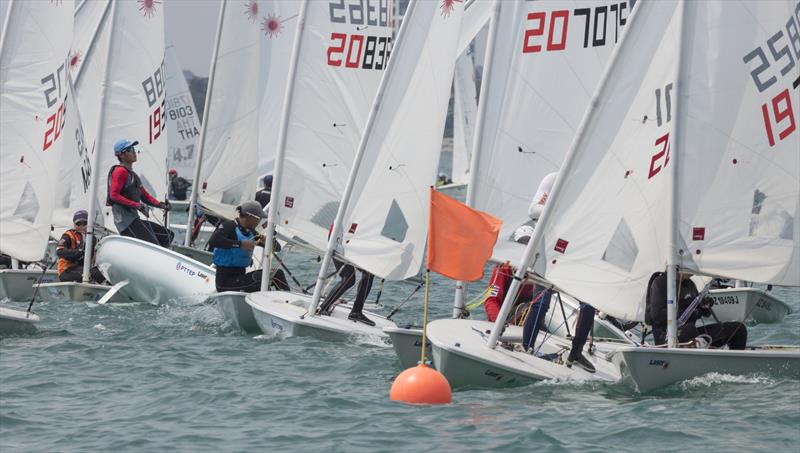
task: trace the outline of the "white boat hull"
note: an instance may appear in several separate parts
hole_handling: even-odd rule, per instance
[[[185,246],[178,244],[171,244],[170,247],[172,250],[182,255],[186,256],[206,265],[211,266],[213,262],[213,254],[207,251]]]
[[[57,282],[58,278],[55,270],[48,270],[43,273],[41,269],[2,269],[0,272],[0,299],[8,298],[13,301],[29,301],[33,295],[33,285],[40,281],[44,283]]]
[[[376,326],[369,326],[363,323],[350,321],[347,317],[350,311],[349,307],[340,305],[335,307],[331,316],[309,316],[307,310],[311,303],[311,295],[279,291],[249,293],[246,298],[247,303],[252,307],[254,316],[261,330],[265,333],[283,337],[302,336],[310,336],[329,341],[343,341],[355,336],[366,336],[386,338],[387,334],[382,331],[384,327],[397,327],[393,322],[381,316],[365,311],[365,315],[375,322]]]
[[[22,334],[31,333],[36,330],[35,325],[41,319],[35,314],[20,310],[13,309],[5,307],[0,307],[0,336],[12,334]]]
[[[614,354],[614,360],[623,367],[626,378],[629,378],[640,392],[646,392],[681,381],[713,372],[733,375],[764,374],[800,379],[800,348],[785,347],[743,350],[739,351],[716,349],[652,348],[643,347],[623,347]]]
[[[236,328],[249,333],[263,333],[258,324],[254,316],[252,308],[247,303],[245,299],[248,293],[241,292],[227,291],[229,292],[215,293],[209,296],[208,302],[215,302],[222,316]]]
[[[390,327],[383,330],[390,338],[394,349],[402,367],[404,369],[416,366],[419,362],[421,357],[422,337],[422,329],[418,328],[412,328]],[[433,361],[432,349],[430,342],[426,340],[426,361]]]
[[[737,321],[749,324],[770,323],[779,323],[792,311],[788,305],[775,297],[770,293],[761,289],[749,287],[739,287],[737,288],[710,289],[709,294],[715,301],[713,308],[714,313],[720,321]],[[707,318],[706,322],[715,322],[714,318]]]
[[[37,285],[39,288],[37,295],[38,300],[50,302],[96,302],[102,298],[111,288],[111,286],[91,283],[69,282],[56,282],[54,283],[45,283]],[[115,303],[130,303],[136,301],[121,292],[116,292],[108,302]]]
[[[432,344],[434,362],[438,370],[443,373],[453,388],[474,387],[503,387],[523,385],[537,381],[550,379],[563,380],[599,380],[613,382],[618,382],[621,378],[618,366],[606,358],[606,354],[599,351],[593,355],[583,353],[597,369],[596,373],[589,373],[578,367],[567,368],[560,360],[552,361],[541,359],[525,352],[509,350],[499,346],[493,349],[486,348],[486,343],[493,324],[485,321],[445,319],[431,322],[428,326],[428,336]],[[572,343],[568,340],[541,332],[537,340],[539,352],[546,354],[555,353],[567,353]],[[522,327],[509,326],[501,340],[519,341],[522,334]]]
[[[128,279],[130,283],[119,291],[132,300],[143,302],[158,303],[173,299],[194,299],[203,300],[215,291],[215,270],[210,267],[178,253],[147,242],[132,238],[120,236],[108,236],[99,242],[96,259],[97,265],[113,284]]]

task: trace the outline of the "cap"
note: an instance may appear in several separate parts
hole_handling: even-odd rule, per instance
[[[177,170],[173,168],[171,169],[169,169],[168,173],[171,174],[176,174],[177,176]]]
[[[139,144],[139,142],[124,138],[117,141],[114,145],[114,155],[118,155],[125,151],[129,148]]]
[[[245,215],[245,214],[253,216],[262,219],[267,217],[259,203],[255,201],[248,201],[243,203],[238,209],[241,215]]]
[[[271,174],[267,174],[269,175],[264,176],[263,181],[265,187],[267,187],[271,188],[273,180],[273,175]]]
[[[73,223],[77,223],[79,221],[88,221],[88,212],[85,210],[79,210],[74,213],[73,218]]]

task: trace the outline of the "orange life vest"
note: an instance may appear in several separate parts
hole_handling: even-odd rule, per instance
[[[74,230],[65,230],[64,235],[69,236],[70,240],[69,249],[72,250],[82,247],[83,235]],[[57,264],[57,273],[59,276],[65,271],[79,264],[77,261],[72,261],[65,258],[59,258]],[[67,247],[63,240],[63,235],[61,240],[58,245],[58,250]]]

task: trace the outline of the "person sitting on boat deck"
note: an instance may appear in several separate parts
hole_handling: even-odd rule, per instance
[[[256,245],[263,245],[264,237],[256,234],[255,229],[262,219],[266,217],[260,205],[254,201],[248,201],[236,208],[239,214],[237,218],[220,222],[208,242],[209,248],[213,253],[213,263],[216,268],[216,288],[218,292],[231,291],[256,292],[260,290],[262,277],[262,270],[255,270],[247,273],[245,269],[251,265],[253,251]],[[285,275],[282,270],[278,269],[272,278],[272,285],[280,290],[290,290]]]
[[[169,198],[171,199],[183,201],[187,199],[187,189],[193,184],[182,177],[178,176],[177,170],[171,168],[168,173],[169,175]]]
[[[135,147],[140,142],[122,138],[114,144],[114,152],[120,163],[111,167],[108,174],[107,205],[111,205],[115,224],[121,235],[136,238],[162,246],[168,247],[172,236],[171,232],[162,226],[148,221],[140,220],[137,210],[149,217],[149,210],[148,205],[166,210],[172,209],[169,203],[160,202],[147,192],[140,178],[133,170],[133,165],[137,160],[137,152]]]
[[[723,322],[700,326],[696,326],[696,321],[702,317],[711,315],[712,298],[706,297],[689,316],[683,325],[678,325],[677,334],[679,342],[684,343],[693,340],[703,333],[711,338],[711,346],[719,348],[727,345],[729,349],[740,350],[745,348],[747,340],[747,330],[744,324],[737,322]],[[667,274],[663,272],[656,272],[651,276],[647,290],[645,321],[652,329],[655,345],[661,345],[666,344],[667,329]],[[691,279],[691,274],[683,272],[678,272],[676,285],[677,301],[677,317],[680,318],[699,294],[697,287]]]
[[[83,265],[85,257],[85,237],[88,218],[88,212],[84,210],[79,210],[74,213],[73,218],[74,227],[65,231],[59,241],[56,249],[56,253],[58,257],[57,266],[57,273],[59,281],[64,282],[78,282],[82,281],[82,277]],[[97,267],[92,267],[90,271],[90,281],[96,283],[101,283],[105,282],[105,278]]]
[[[264,187],[256,192],[254,199],[263,207],[261,208],[266,208],[270,202],[273,178],[272,174],[267,174],[269,175],[264,176],[263,181]]]
[[[333,312],[334,304],[354,285],[356,268],[339,260],[334,257],[334,264],[337,271],[339,272],[340,280],[324,298],[324,300],[318,311],[321,314],[328,315]],[[355,322],[360,322],[373,327],[376,323],[363,314],[363,308],[372,286],[374,275],[364,270],[360,270],[361,276],[358,286],[357,291],[348,319]]]

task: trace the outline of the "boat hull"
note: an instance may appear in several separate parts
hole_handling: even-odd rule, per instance
[[[213,262],[213,254],[207,251],[198,249],[177,244],[171,244],[170,247],[172,250],[182,255],[204,264],[208,266],[211,266]]]
[[[393,347],[403,369],[416,366],[419,362],[421,357],[422,341],[422,329],[418,328],[412,328],[390,327],[383,330],[389,337]],[[426,361],[433,362],[432,350],[430,341],[426,341]]]
[[[768,292],[761,289],[749,287],[740,287],[736,288],[727,288],[710,290],[708,295],[716,301],[713,307],[714,313],[720,321],[737,321],[752,324],[781,322],[791,311],[789,306]],[[712,318],[708,318],[706,322],[716,322]]]
[[[302,336],[309,336],[328,341],[344,341],[355,336],[365,336],[387,338],[387,334],[381,330],[386,327],[397,327],[394,323],[381,316],[366,311],[363,313],[377,324],[373,327],[365,324],[348,320],[349,307],[339,305],[334,308],[333,313],[329,316],[309,316],[307,310],[311,303],[311,295],[280,291],[270,291],[248,294],[246,300],[253,310],[254,317],[259,326],[264,333],[283,337]]]
[[[50,283],[58,281],[56,270],[48,270],[43,273],[41,269],[2,269],[0,272],[0,299],[8,298],[13,301],[29,301],[33,295],[33,285],[38,282],[45,283]]]
[[[517,386],[548,379],[567,380],[599,380],[617,383],[621,378],[618,366],[606,358],[606,354],[598,352],[594,355],[584,354],[597,368],[597,373],[589,373],[578,367],[567,368],[562,361],[571,345],[567,339],[541,333],[538,338],[538,352],[546,354],[560,354],[562,358],[555,361],[544,360],[529,353],[516,350],[510,350],[499,346],[493,349],[486,348],[486,343],[493,324],[486,321],[446,319],[431,322],[428,326],[428,336],[432,345],[434,361],[438,370],[444,374],[453,388],[476,387],[480,388]],[[522,328],[517,326],[509,326],[500,341],[517,341],[521,338]]]
[[[5,307],[0,307],[0,336],[4,336],[12,334],[26,334],[35,332],[36,328],[35,324],[39,322],[40,318],[35,314],[20,310],[13,309]]]
[[[236,328],[249,333],[263,333],[255,319],[252,308],[247,303],[245,299],[248,293],[228,291],[230,292],[215,293],[209,296],[209,302],[213,301],[224,318]]]
[[[800,348],[779,347],[742,350],[663,348],[622,347],[614,355],[614,360],[622,366],[626,375],[640,392],[648,392],[681,381],[714,372],[734,375],[765,374],[800,379]]]
[[[98,284],[74,282],[56,282],[54,283],[45,283],[38,285],[39,291],[36,298],[48,302],[96,302],[102,298],[111,288],[111,286]],[[115,303],[130,303],[136,301],[121,292],[116,292],[108,302]]]
[[[119,291],[130,299],[141,302],[158,303],[173,299],[196,299],[203,300],[215,291],[215,271],[211,267],[175,252],[147,242],[132,238],[120,236],[108,236],[99,242],[96,260],[98,267],[113,284],[127,279],[130,283]]]

